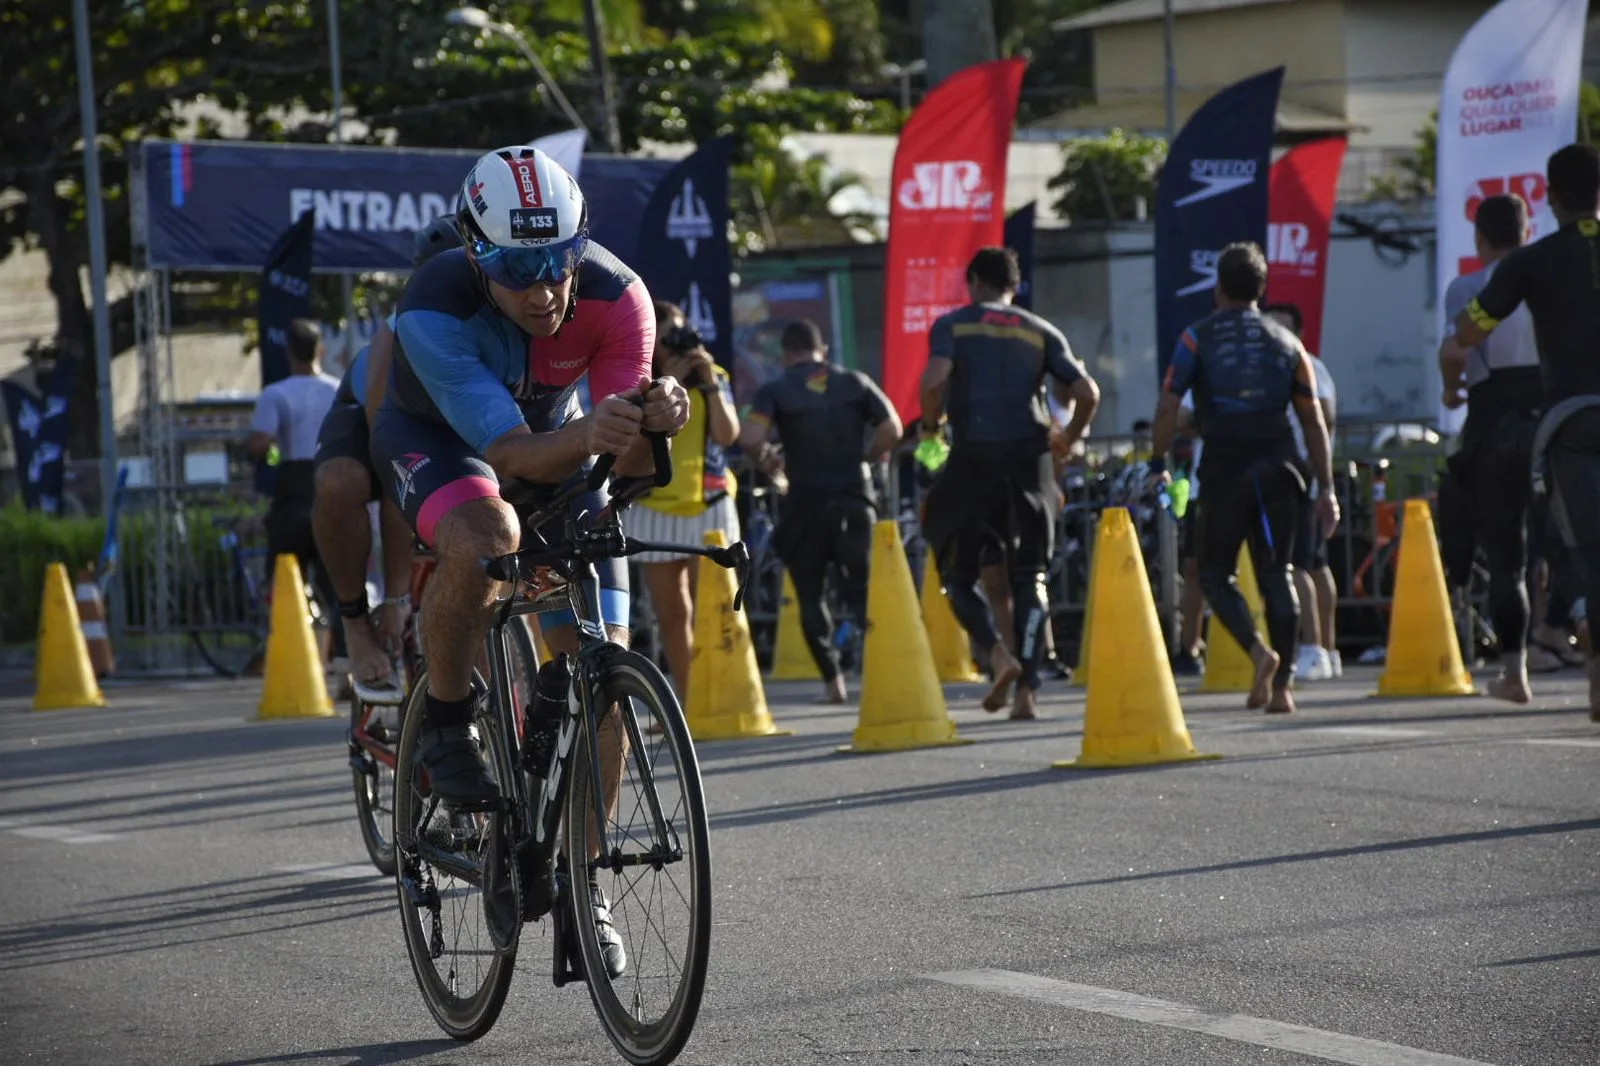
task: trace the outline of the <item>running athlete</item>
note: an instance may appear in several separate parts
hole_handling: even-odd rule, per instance
[[[1554,232],[1501,258],[1489,282],[1456,318],[1455,335],[1461,346],[1480,344],[1524,302],[1532,314],[1539,355],[1545,411],[1535,438],[1533,453],[1536,467],[1548,471],[1551,514],[1567,546],[1585,596],[1573,607],[1581,641],[1587,653],[1591,720],[1600,721],[1600,663],[1586,615],[1588,603],[1600,602],[1600,417],[1600,149],[1576,143],[1554,152],[1547,164],[1548,198],[1560,227]]]
[[[1051,448],[1064,457],[1086,430],[1099,404],[1099,388],[1073,355],[1063,334],[1044,319],[1011,303],[1021,279],[1015,252],[1004,247],[985,247],[974,254],[965,276],[971,303],[937,319],[930,330],[930,358],[921,382],[922,434],[926,439],[941,432],[948,395],[951,453],[926,497],[924,537],[937,562],[945,593],[955,615],[989,663],[995,680],[982,705],[996,712],[1016,682],[1011,719],[1034,719],[1047,609],[1044,593],[1046,569],[1053,550],[1055,494]],[[1017,654],[1013,656],[999,636],[991,610],[979,594],[978,585],[986,550],[1006,561],[1011,584]],[[1045,377],[1054,377],[1058,400],[1073,410],[1067,426],[1056,434],[1045,399]]]
[[[1530,613],[1526,583],[1531,486],[1529,477],[1533,440],[1544,405],[1532,316],[1522,307],[1484,343],[1468,348],[1450,336],[1453,322],[1472,297],[1482,291],[1504,257],[1527,241],[1528,207],[1518,195],[1503,195],[1484,198],[1474,218],[1476,250],[1485,267],[1453,279],[1445,291],[1446,333],[1438,354],[1446,408],[1469,405],[1456,450],[1448,459],[1438,490],[1441,548],[1448,585],[1464,596],[1476,549],[1481,546],[1489,576],[1489,609],[1500,645],[1502,672],[1486,686],[1490,696],[1516,703],[1531,702],[1527,640]]]
[[[1167,481],[1165,458],[1174,440],[1181,398],[1192,388],[1196,418],[1204,444],[1199,473],[1205,491],[1196,516],[1197,560],[1200,583],[1216,619],[1251,657],[1256,672],[1246,706],[1276,714],[1294,711],[1289,685],[1295,654],[1300,609],[1290,579],[1297,523],[1307,493],[1305,464],[1299,459],[1288,413],[1291,401],[1303,433],[1318,491],[1314,504],[1320,537],[1330,537],[1339,515],[1333,490],[1329,435],[1318,396],[1312,359],[1293,332],[1259,310],[1258,303],[1266,288],[1268,264],[1258,245],[1244,242],[1223,248],[1217,262],[1216,312],[1183,331],[1167,372],[1155,417],[1151,480]],[[1247,541],[1267,617],[1270,642],[1256,632],[1249,608],[1234,582],[1240,543]]]
[[[322,564],[335,591],[349,653],[352,684],[359,697],[370,702],[398,702],[402,695],[390,661],[398,649],[408,609],[412,537],[402,514],[385,498],[369,452],[369,420],[365,402],[370,352],[381,350],[385,368],[393,338],[393,313],[346,369],[317,439],[313,527]],[[369,616],[366,575],[371,542],[367,505],[373,500],[384,500],[380,511],[386,597],[375,619]],[[413,271],[437,253],[460,245],[453,218],[440,216],[416,234]]]
[[[465,247],[437,254],[412,276],[401,299],[386,389],[371,435],[372,458],[387,491],[421,541],[434,549],[438,564],[423,606],[420,633],[429,668],[417,754],[435,795],[451,806],[483,808],[496,802],[500,792],[470,726],[488,694],[471,683],[475,654],[486,636],[497,588],[480,563],[518,550],[522,532],[514,505],[534,508],[567,478],[589,468],[599,454],[617,455],[616,474],[648,475],[654,464],[642,430],[675,434],[689,418],[688,394],[671,376],[651,381],[655,325],[652,301],[642,281],[609,252],[588,240],[588,207],[575,179],[539,148],[517,145],[488,152],[475,163],[462,185],[457,222]],[[599,565],[601,611],[609,638],[627,644],[629,612],[627,568],[616,559]],[[608,973],[620,977],[627,960],[598,886],[591,883]],[[611,803],[625,753],[615,724],[600,731],[603,790]],[[567,611],[541,620],[546,645],[554,652],[576,652],[574,620]],[[590,415],[581,415],[575,386],[587,374],[594,403]],[[574,509],[594,513],[605,505],[604,491],[581,497]]]
[[[783,373],[759,387],[740,432],[739,444],[769,476],[781,469],[790,484],[771,543],[793,581],[806,643],[823,679],[825,703],[844,703],[847,693],[826,596],[830,563],[837,569],[841,598],[855,625],[865,626],[872,530],[880,512],[873,488],[870,467],[885,460],[901,435],[901,422],[884,394],[865,374],[830,364],[821,331],[809,319],[789,323],[781,334]],[[783,446],[783,457],[778,460],[766,440],[774,432]]]

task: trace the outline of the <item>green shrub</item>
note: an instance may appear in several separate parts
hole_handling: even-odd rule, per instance
[[[45,572],[51,562],[63,562],[74,582],[81,567],[97,561],[104,537],[104,523],[101,517],[63,518],[28,511],[16,503],[0,510],[0,596],[0,644],[30,644],[36,639]],[[209,595],[217,603],[221,586],[234,583],[232,557],[221,547],[214,521],[261,513],[262,503],[254,500],[226,500],[182,508],[189,542],[174,548],[171,579],[175,612],[173,626],[181,630],[195,623],[196,601]],[[147,584],[150,577],[150,539],[154,525],[152,511],[125,511],[120,518],[118,564],[128,626],[142,627],[147,624]],[[242,594],[230,590],[228,603],[236,602]],[[259,535],[250,544],[261,547]]]
[[[71,580],[75,582],[79,568],[97,559],[102,544],[104,523],[99,517],[63,518],[26,510],[18,502],[0,509],[0,558],[5,562],[0,568],[0,640],[7,644],[33,641],[37,636],[38,615],[47,566],[53,562],[65,563]]]

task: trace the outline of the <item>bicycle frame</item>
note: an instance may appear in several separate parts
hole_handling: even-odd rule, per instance
[[[619,873],[624,866],[673,862],[682,858],[682,845],[663,812],[649,765],[638,763],[640,783],[658,839],[672,843],[640,856],[626,856],[608,840],[600,749],[600,725],[611,706],[601,703],[606,658],[622,647],[607,638],[600,606],[601,590],[596,561],[664,549],[700,555],[741,572],[734,608],[742,601],[749,556],[742,543],[726,549],[656,544],[626,540],[616,519],[617,512],[652,486],[670,480],[671,465],[664,438],[654,438],[657,476],[614,483],[612,501],[586,529],[567,508],[580,495],[604,484],[612,465],[603,459],[596,469],[522,522],[531,531],[560,516],[567,535],[554,547],[533,547],[481,564],[491,578],[511,583],[512,593],[500,604],[485,640],[491,698],[491,759],[503,792],[494,812],[507,820],[495,831],[506,832],[520,911],[525,922],[552,914],[556,929],[552,979],[557,986],[585,978],[571,967],[560,876],[553,862],[571,775],[567,772],[579,730],[584,729],[598,861]],[[538,797],[531,797],[528,776],[539,769],[528,765],[523,750],[523,717],[512,703],[515,685],[508,627],[524,616],[549,612],[567,607],[575,617],[578,648],[574,659],[572,685],[549,764],[542,768]],[[418,839],[417,858],[468,882],[482,884],[482,866]],[[529,597],[524,574],[541,566],[563,578],[562,586]],[[644,736],[631,706],[616,708],[631,751],[645,750]],[[404,871],[401,879],[414,903],[425,905],[423,888]],[[533,872],[532,883],[522,883],[524,870]]]

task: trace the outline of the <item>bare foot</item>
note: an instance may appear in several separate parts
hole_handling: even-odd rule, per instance
[[[390,671],[390,660],[379,645],[370,621],[363,618],[343,618],[345,637],[350,659],[350,670],[354,679],[361,682],[379,682],[385,679]]]
[[[1001,644],[996,644],[990,654],[990,663],[994,673],[994,681],[989,692],[983,700],[982,707],[991,714],[1004,708],[1011,687],[1022,673],[1022,664]]]
[[[1271,697],[1273,676],[1277,671],[1281,661],[1279,656],[1274,650],[1258,641],[1251,650],[1251,656],[1255,669],[1254,679],[1247,701],[1247,709],[1255,710],[1265,707]]]
[[[1018,684],[1016,689],[1013,701],[1013,708],[1009,716],[1010,720],[1033,720],[1038,718],[1036,707],[1036,695],[1033,689],[1027,686]]]
[[[1532,697],[1531,688],[1526,677],[1515,677],[1507,673],[1502,673],[1487,684],[1486,689],[1488,695],[1493,698],[1517,704],[1526,704],[1531,702]]]
[[[1289,689],[1286,687],[1272,692],[1270,699],[1265,708],[1265,713],[1272,714],[1291,714],[1297,709]]]

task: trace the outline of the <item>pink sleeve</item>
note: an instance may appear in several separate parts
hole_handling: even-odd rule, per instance
[[[653,303],[642,280],[634,280],[606,310],[607,317],[600,333],[600,346],[589,367],[591,402],[638,387],[642,381],[652,377],[656,327]]]

